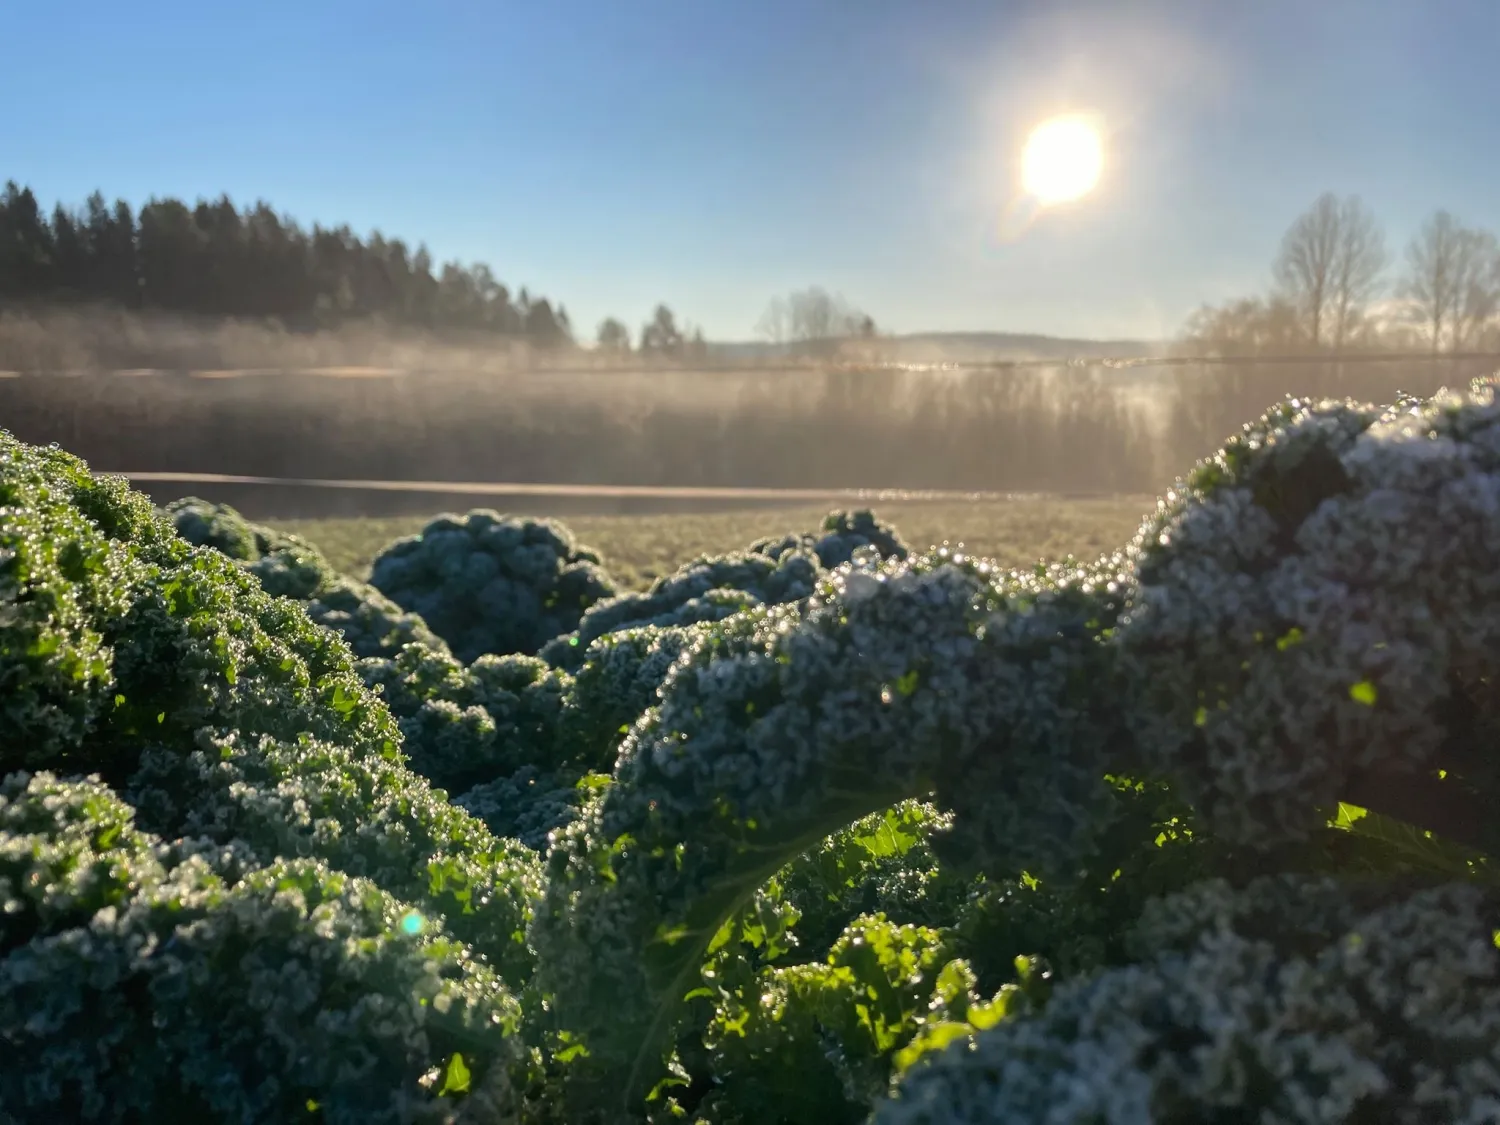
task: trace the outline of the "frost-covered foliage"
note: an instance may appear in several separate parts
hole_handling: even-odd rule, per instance
[[[895,528],[880,521],[870,509],[831,512],[818,532],[756,541],[750,548],[750,552],[778,559],[790,551],[806,551],[816,556],[821,567],[832,570],[861,556],[884,560],[905,560],[911,552]]]
[[[421,1119],[467,1083],[472,1118],[576,1125],[913,1122],[1491,1121],[1500,1105],[1500,902],[1493,883],[1500,793],[1500,407],[1486,384],[1468,394],[1377,408],[1287,402],[1170,492],[1134,543],[1113,556],[1013,573],[946,551],[914,559],[855,519],[827,531],[844,547],[796,537],[683,571],[644,596],[603,602],[539,658],[515,653],[474,658],[419,644],[364,661],[220,555],[191,549],[117,483],[90,478],[66,455],[6,445],[0,515],[0,743],[0,900],[0,1034],[25,1062],[0,1093],[29,1107],[60,1090],[107,1121],[149,1117],[152,1075],[195,1120],[286,1115],[305,1097],[339,1119]],[[371,1045],[346,1068],[303,1058],[325,1011],[335,1057],[370,1027]],[[132,1030],[94,1044],[83,1023],[97,1007]],[[415,553],[484,534],[454,520]],[[53,977],[60,979],[53,1022],[26,1015]]]
[[[366,659],[359,667],[367,685],[378,691],[398,720],[411,767],[450,793],[461,793],[477,783],[516,772],[523,767],[556,765],[558,733],[565,693],[571,688],[571,677],[555,671],[532,656],[484,656],[468,667],[446,652],[411,644],[393,659]]]
[[[860,570],[841,577],[800,613],[786,606],[734,619],[695,644],[668,676],[660,706],[633,729],[622,747],[615,785],[565,833],[549,857],[547,903],[534,924],[547,988],[557,993],[560,1022],[589,1032],[592,1058],[637,1057],[644,1068],[670,1009],[681,1000],[724,916],[784,862],[859,816],[938,786],[937,804],[960,803],[964,775],[1007,753],[1023,783],[969,795],[989,798],[989,816],[1023,856],[1042,862],[1079,837],[1106,808],[1101,783],[1111,727],[1090,715],[1089,665],[1103,659],[1082,625],[1101,612],[1094,597],[1067,593],[1040,612],[1010,614],[994,632],[981,632],[1006,602],[1018,609],[1048,597],[1043,579],[1014,577],[1008,590],[978,567],[930,559],[873,575]],[[1029,655],[1042,646],[1059,648],[1057,657],[1008,674],[1006,654]],[[1077,639],[1059,641],[1059,624],[1076,620]],[[1048,719],[1076,716],[1073,732]],[[1091,806],[1059,817],[1070,804]]]
[[[162,510],[180,536],[196,546],[208,546],[238,561],[253,562],[271,551],[274,534],[268,529],[255,525],[230,505],[217,504],[197,497],[186,497],[168,503]]]
[[[371,585],[337,574],[315,547],[299,537],[249,522],[234,508],[191,497],[170,502],[163,511],[181,536],[195,545],[212,547],[240,563],[258,579],[267,593],[303,602],[310,619],[339,633],[358,657],[394,656],[405,644],[418,643],[440,650],[446,646],[418,615],[405,611]]]
[[[497,835],[512,837],[539,852],[545,852],[554,831],[575,821],[592,779],[603,776],[582,774],[566,767],[548,770],[528,764],[511,773],[477,784],[454,798],[456,804],[483,822]]]
[[[573,753],[582,753],[579,763],[589,770],[612,771],[622,737],[642,714],[659,705],[659,692],[674,664],[697,640],[713,632],[710,624],[671,627],[649,626],[614,631],[593,642],[586,651],[583,665],[575,670],[560,737]]]
[[[75,1097],[157,1074],[163,1097],[189,1083],[181,1107],[224,1119],[256,1119],[289,1090],[320,1089],[334,1105],[355,1097],[341,1120],[410,1120],[407,1107],[437,1096],[410,1082],[417,1062],[448,1065],[416,1013],[393,1013],[373,1039],[330,1070],[283,1034],[249,1055],[234,1044],[263,1035],[274,990],[309,1011],[350,1012],[349,1025],[327,1024],[334,1041],[390,1005],[401,1008],[473,959],[519,989],[534,960],[523,936],[539,888],[536,855],[445,802],[403,761],[396,722],[362,684],[348,648],[221,553],[194,548],[119,478],[95,477],[65,452],[31,448],[0,434],[0,768],[8,804],[0,852],[22,866],[7,877],[0,920],[0,985],[10,996],[8,1046],[45,1062],[20,1105],[42,1105],[56,1087]],[[110,1025],[88,999],[118,985],[129,1008],[126,1055],[92,1047]],[[171,1032],[145,1029],[175,1013],[229,1054],[184,1060]],[[434,954],[384,954],[394,920],[429,936]],[[155,855],[155,841],[193,841],[193,856],[231,856],[212,871]],[[465,1054],[474,1076],[504,1065],[482,1035]],[[79,1120],[136,1120],[126,1103],[91,1101]],[[208,983],[229,962],[238,965],[240,992]],[[56,993],[52,1019],[36,1019],[35,988]],[[109,849],[119,845],[142,855],[140,878]],[[500,1016],[512,1008],[494,983],[485,986]],[[355,1070],[367,1076],[359,1094],[339,1092]],[[234,1083],[255,1081],[239,1103]],[[452,1004],[432,992],[439,1013]],[[95,777],[79,790],[69,778]]]
[[[1493,1120],[1500,1102],[1495,1050],[1500,1040],[1500,900],[1493,887],[1451,885],[1414,890],[1331,879],[1312,881],[1267,879],[1238,892],[1215,882],[1150,909],[1136,934],[1142,961],[1058,988],[1039,1017],[1006,1022],[915,1069],[874,1119],[880,1125],[959,1125],[996,1122],[1125,1123],[1188,1120],[1271,1120],[1309,1125],[1348,1121],[1407,1123]]]
[[[485,1087],[497,1110],[503,1109],[520,1011],[495,974],[452,939],[403,926],[410,909],[371,883],[305,858],[250,868],[241,848],[183,839],[169,846],[133,826],[133,810],[97,780],[63,781],[50,774],[16,773],[0,784],[0,1035],[7,1061],[0,1069],[0,1110],[8,1121],[294,1121],[316,1105],[319,1119],[349,1123],[443,1121],[448,1113],[430,1088],[456,1052],[489,1062]]]
[[[1095,854],[1119,812],[1108,777],[1154,775],[1173,780],[1228,842],[1263,847],[1304,839],[1346,799],[1493,853],[1496,821],[1479,810],[1496,797],[1494,657],[1500,646],[1500,410],[1488,385],[1468,396],[1402,403],[1388,411],[1288,402],[1182,483],[1131,550],[1088,567],[1067,562],[1029,574],[997,573],[984,562],[940,556],[833,574],[805,604],[738,615],[698,640],[667,676],[660,705],[630,730],[610,785],[560,837],[549,858],[546,904],[533,923],[544,987],[555,993],[557,1019],[589,1043],[591,1067],[579,1068],[583,1100],[607,1096],[598,1075],[625,1073],[631,1097],[651,1088],[660,1048],[718,928],[777,867],[835,826],[902,798],[930,793],[955,819],[940,852],[1000,879],[1026,870],[1048,881]]]
[[[1218,834],[1237,840],[1303,835],[1335,800],[1379,807],[1493,851],[1500,842],[1500,825],[1474,798],[1500,782],[1496,664],[1500,635],[1500,413],[1490,384],[1470,397],[1403,402],[1386,411],[1335,404],[1286,404],[1243,433],[1169,495],[1136,542],[1134,591],[1119,642],[1132,703],[1125,715],[1146,765],[1171,774]]]
[[[404,610],[369,584],[338,575],[331,583],[320,588],[306,606],[307,615],[313,622],[335,631],[344,639],[356,657],[368,658],[394,655],[410,644],[419,644],[429,649],[444,651],[446,646],[418,615]]]
[[[508,518],[491,511],[475,510],[464,516],[442,516],[428,524],[419,534],[397,541],[379,555],[372,566],[371,583],[400,606],[419,615],[467,663],[485,654],[534,654],[550,639],[575,630],[584,611],[616,590],[595,553],[577,544],[568,528],[551,521]]]
[[[513,836],[534,847],[544,848],[549,831],[576,818],[583,778],[611,770],[622,734],[637,717],[657,703],[657,692],[672,663],[692,635],[692,630],[648,628],[611,634],[592,645],[582,666],[573,674],[551,667],[535,657],[485,655],[466,667],[449,653],[412,643],[393,658],[367,658],[358,666],[366,685],[380,694],[397,720],[411,766],[504,836]]]
[[[194,545],[210,547],[243,564],[258,577],[269,594],[307,601],[337,578],[317,549],[300,537],[253,523],[230,505],[218,504],[195,497],[187,497],[167,503],[162,513],[171,520],[179,535]]]
[[[743,553],[701,558],[660,579],[645,593],[628,593],[598,603],[583,615],[575,633],[557,637],[540,651],[544,660],[562,667],[577,667],[595,639],[620,630],[649,626],[668,628],[720,621],[753,607],[797,602],[811,595],[822,571],[858,559],[869,564],[884,559],[906,559],[909,551],[893,529],[879,522],[870,511],[830,513],[819,534],[760,540]]]

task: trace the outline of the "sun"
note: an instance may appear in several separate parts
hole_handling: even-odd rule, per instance
[[[1022,183],[1026,192],[1042,205],[1058,204],[1077,199],[1087,194],[1097,185],[1103,167],[1103,146],[1099,130],[1086,119],[1075,117],[1056,117],[1043,122],[1034,129],[1028,138],[1022,156]]]

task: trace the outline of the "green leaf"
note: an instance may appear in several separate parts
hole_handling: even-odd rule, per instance
[[[1345,802],[1339,802],[1337,816],[1329,823],[1333,827],[1347,830],[1353,828],[1356,822],[1368,816],[1368,810]]]
[[[944,1021],[924,1026],[921,1033],[894,1054],[892,1061],[895,1075],[901,1075],[923,1056],[930,1052],[939,1050],[956,1041],[972,1035],[974,1027],[965,1022]]]
[[[725,921],[719,928],[715,935],[708,945],[706,952],[711,955],[722,948],[729,942],[737,927],[733,918]]]
[[[1328,823],[1330,827],[1378,843],[1418,869],[1453,876],[1473,876],[1488,868],[1489,864],[1487,857],[1453,843],[1433,833],[1392,817],[1370,811],[1361,807],[1341,802],[1334,817]]]
[[[449,1061],[445,1071],[443,1084],[437,1093],[441,1097],[467,1093],[470,1085],[471,1075],[461,1053],[455,1053]]]
[[[903,855],[923,840],[921,833],[913,827],[916,819],[900,810],[894,808],[886,810],[872,832],[855,834],[853,839],[873,857],[886,857]]]
[[[985,1003],[971,1005],[968,1014],[969,1023],[978,1030],[986,1030],[998,1024],[1008,1013],[1012,999],[1020,994],[1020,990],[1014,986],[1007,986],[991,1000]]]
[[[682,922],[671,926],[663,924],[658,927],[653,941],[669,945],[674,945],[688,937],[692,931],[690,927]]]
[[[357,707],[360,700],[356,694],[347,690],[343,684],[337,684],[335,688],[330,702],[332,707],[341,714],[346,716],[352,713]]]

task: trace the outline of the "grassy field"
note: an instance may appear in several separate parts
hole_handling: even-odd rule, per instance
[[[1049,498],[1024,498],[956,504],[906,503],[877,507],[877,515],[897,528],[909,544],[918,550],[948,542],[1012,568],[1071,554],[1088,559],[1126,544],[1156,501],[1149,496],[1124,496],[1106,499],[1068,500]],[[638,588],[703,554],[717,554],[742,549],[758,538],[816,529],[827,512],[815,507],[681,514],[560,517],[583,542],[600,553],[619,581]],[[268,521],[310,539],[343,572],[364,577],[374,557],[392,540],[418,531],[431,517]]]

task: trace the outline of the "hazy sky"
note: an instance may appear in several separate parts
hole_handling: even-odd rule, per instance
[[[1360,192],[1379,213],[1396,249],[1434,207],[1500,229],[1500,0],[1211,0],[1150,3],[970,0],[467,0],[263,0],[246,6],[170,0],[77,0],[65,6],[19,0],[0,18],[0,174],[32,185],[44,201],[80,202],[96,187],[139,204],[151,195],[261,197],[293,215],[426,242],[437,257],[488,261],[502,280],[561,299],[584,334],[608,313],[638,324],[660,299],[715,338],[747,338],[770,295],[815,282],[841,292],[893,331],[995,329],[1100,336],[1150,336],[1174,331],[1192,307],[1261,287],[1282,229],[1321,191]],[[1110,128],[1101,190],[1007,239],[999,235],[1025,130],[1052,112],[1099,112]]]

